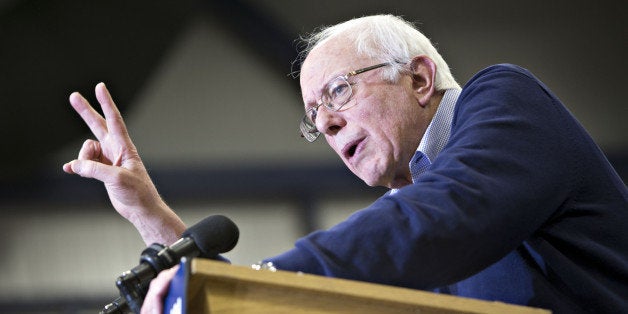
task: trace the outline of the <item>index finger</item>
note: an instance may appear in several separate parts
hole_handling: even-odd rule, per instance
[[[96,97],[100,104],[105,117],[106,125],[110,132],[128,137],[128,133],[125,124],[121,115],[111,96],[104,83],[100,82],[102,83],[97,84],[95,89]]]
[[[99,140],[103,139],[107,133],[107,126],[105,120],[89,103],[80,93],[74,92],[69,96],[69,101],[72,106],[85,122],[89,128],[96,137]]]

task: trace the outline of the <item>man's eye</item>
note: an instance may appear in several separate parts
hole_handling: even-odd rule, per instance
[[[344,84],[339,84],[335,86],[331,89],[329,94],[332,101],[339,98],[342,98],[344,94],[348,91],[348,85],[343,83]]]
[[[309,111],[309,117],[312,122],[316,122],[315,121],[317,114],[317,110],[315,109],[313,109]]]

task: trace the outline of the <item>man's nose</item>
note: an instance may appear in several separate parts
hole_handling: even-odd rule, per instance
[[[346,121],[340,112],[331,110],[321,105],[317,113],[316,122],[316,127],[319,132],[326,135],[333,135],[346,125]]]

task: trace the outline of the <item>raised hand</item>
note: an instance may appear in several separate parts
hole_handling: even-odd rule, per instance
[[[140,158],[136,148],[129,135],[123,119],[110,94],[103,83],[99,83],[95,89],[96,97],[101,106],[104,117],[99,114],[89,103],[86,99],[77,92],[72,93],[69,99],[72,106],[86,123],[97,140],[86,140],[79,152],[78,158],[63,165],[63,170],[68,173],[98,180],[103,182],[113,205],[117,212],[132,223],[138,230],[147,245],[154,243],[170,244],[178,239],[180,234],[185,230],[185,226],[178,216],[169,208],[159,195]]]

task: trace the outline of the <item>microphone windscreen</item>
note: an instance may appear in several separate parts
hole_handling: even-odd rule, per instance
[[[191,237],[201,252],[200,257],[209,258],[215,258],[218,254],[227,252],[234,248],[238,241],[239,235],[239,230],[235,223],[225,216],[219,215],[213,215],[207,217],[189,228],[183,233],[182,237]]]

